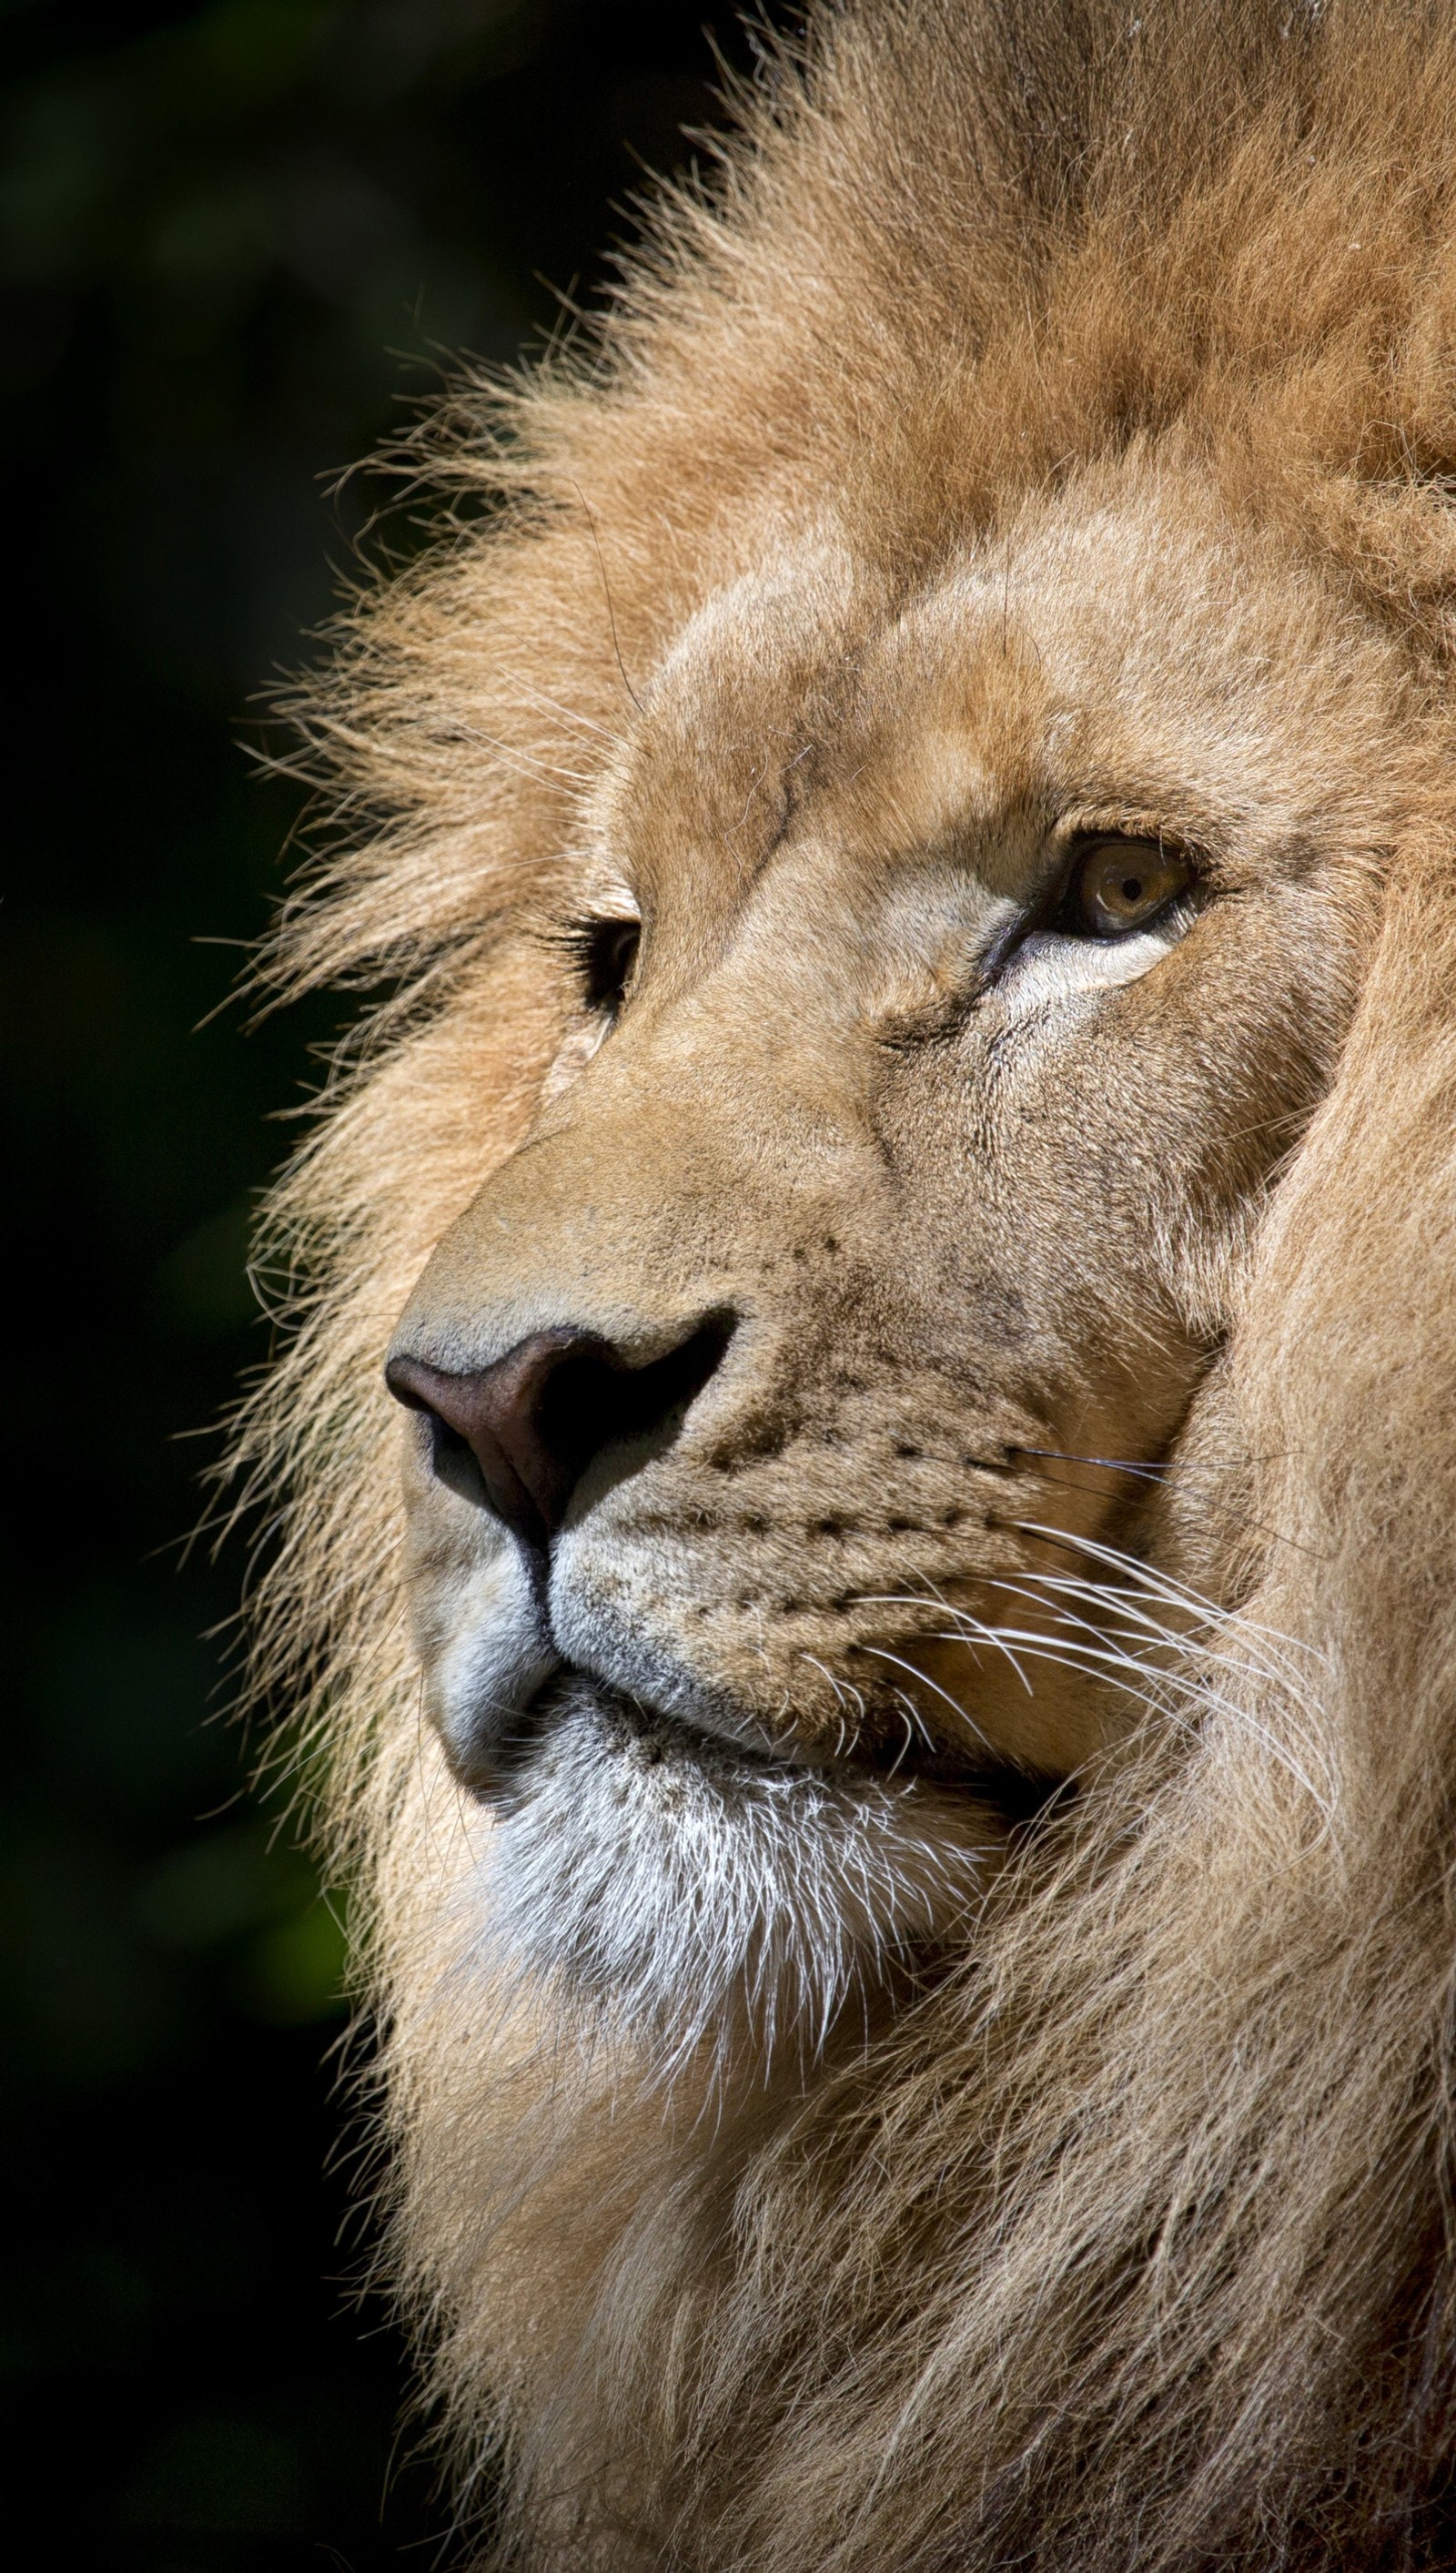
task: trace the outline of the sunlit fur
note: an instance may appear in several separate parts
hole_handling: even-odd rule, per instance
[[[396,993],[338,1071],[321,1129],[277,1201],[272,1269],[297,1297],[298,1336],[244,1425],[240,1455],[287,1495],[258,1605],[262,1665],[313,1743],[386,2033],[396,2268],[457,2447],[463,2527],[533,2567],[672,2565],[680,2573],[1434,2567],[1452,2562],[1456,2331],[1450,2233],[1456,1845],[1456,775],[1449,610],[1456,560],[1456,17],[1448,6],[870,0],[821,14],[803,60],[777,53],[707,196],[668,198],[604,334],[501,393],[466,383],[417,450],[456,512],[431,559],[360,603],[302,716],[310,764],[335,780],[337,848],[287,927],[278,971],[289,984],[386,977]],[[528,1127],[568,1006],[539,940],[588,795],[644,682],[702,599],[833,513],[842,541],[902,588],[1073,473],[1193,458],[1235,520],[1274,533],[1360,638],[1380,637],[1408,679],[1402,759],[1366,776],[1343,729],[1296,745],[1343,789],[1395,807],[1357,1008],[1325,1100],[1251,1224],[1229,1358],[1168,1481],[1159,1538],[1134,1574],[1091,1551],[1005,1606],[1007,1635],[1123,1681],[1147,1724],[998,1880],[968,1940],[836,2052],[786,2051],[741,2088],[658,2078],[649,2043],[472,1970],[470,1890],[490,1832],[423,1730],[400,1593],[396,1441],[379,1355],[428,1251]]]

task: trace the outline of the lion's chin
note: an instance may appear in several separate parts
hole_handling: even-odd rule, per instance
[[[541,1692],[493,1798],[497,1818],[475,1886],[478,1940],[492,1972],[643,2046],[655,2068],[669,2074],[710,2051],[725,2060],[741,2053],[757,2065],[817,2058],[837,2025],[931,1955],[963,1942],[1009,1837],[1007,1819],[988,1798],[922,1780],[825,1771],[755,1759],[632,1702],[584,1674],[563,1671]]]

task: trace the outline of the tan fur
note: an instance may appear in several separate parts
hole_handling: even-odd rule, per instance
[[[856,0],[774,62],[708,199],[670,198],[601,342],[500,393],[466,385],[423,454],[442,483],[505,500],[359,607],[302,722],[339,795],[339,850],[286,928],[284,980],[397,978],[276,1209],[301,1327],[244,1428],[240,1457],[291,1495],[259,1609],[263,1666],[307,1713],[384,2020],[397,2264],[458,2449],[462,2519],[492,2562],[774,2573],[1437,2566],[1456,2561],[1450,2109],[1455,1831],[1456,812],[1449,608],[1456,577],[1456,18],[1447,6]],[[541,1321],[589,1318],[649,1355],[717,1296],[748,1319],[674,1444],[598,1500],[597,1597],[691,1689],[713,1793],[716,1733],[808,1780],[824,1850],[858,1827],[907,1833],[905,1919],[853,1921],[826,2025],[770,1948],[714,2026],[584,1992],[490,1944],[511,1823],[474,1792],[445,1665],[494,1555],[406,1438],[409,1540],[381,1359],[398,1322],[446,1365],[480,1364]],[[1168,832],[1207,865],[1212,899],[1160,961],[1084,1007],[1045,1060],[967,984],[963,900],[1018,901],[1061,831]],[[630,894],[648,909],[640,986],[604,1042],[574,993],[560,928]],[[1077,1788],[1019,1833],[956,1780],[970,1725],[1006,1760]],[[634,1732],[611,1775],[670,1877],[674,1808]],[[901,1716],[934,1753],[879,1796]],[[984,1626],[1030,1634],[1027,1690]],[[618,1651],[605,1605],[577,1656]],[[1009,1502],[977,1478],[991,1439]]]

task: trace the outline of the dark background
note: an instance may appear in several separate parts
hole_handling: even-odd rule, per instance
[[[394,2450],[408,2361],[382,2309],[352,2297],[346,2178],[325,2168],[342,2117],[327,2056],[340,2026],[338,1908],[247,1786],[248,1755],[228,1717],[228,1636],[245,1550],[181,1555],[215,1421],[241,1370],[267,1351],[243,1268],[250,1214],[338,1016],[328,1003],[247,1033],[228,990],[281,888],[292,793],[253,774],[243,748],[256,692],[303,655],[380,485],[361,476],[331,501],[327,479],[392,432],[455,349],[506,360],[553,324],[557,286],[592,299],[639,168],[682,162],[679,127],[714,115],[702,0],[219,0],[202,7],[0,0],[7,90],[0,150],[5,681],[4,1176],[14,1240],[4,1414],[9,1439],[1,1998],[13,2120],[0,2351],[11,2452],[4,2517],[12,2562],[96,2573],[233,2573],[433,2563],[445,2515],[413,2432]],[[715,31],[740,63],[747,47],[724,0]]]

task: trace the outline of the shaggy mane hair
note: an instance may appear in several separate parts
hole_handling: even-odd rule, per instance
[[[1456,12],[1442,0],[845,0],[766,55],[709,180],[662,195],[605,320],[508,384],[463,380],[413,454],[441,497],[434,549],[350,610],[332,671],[299,705],[303,766],[328,780],[336,833],[282,932],[281,985],[382,983],[390,995],[341,1057],[317,1132],[276,1199],[271,1262],[291,1280],[297,1331],[242,1428],[240,1466],[277,1494],[279,1543],[257,1600],[260,1665],[316,1747],[338,1860],[361,1889],[364,1973],[381,2011],[396,2180],[392,2260],[458,2441],[465,2522],[507,2453],[506,2499],[476,2532],[491,2561],[774,2573],[1431,2567],[1456,2562],[1452,2113],[1456,1715],[1456,768],[1451,752],[1456,443]],[[1157,1738],[1001,1882],[976,1941],[874,2038],[806,2079],[768,2069],[743,2103],[653,2093],[627,2056],[454,1974],[463,1824],[425,1736],[402,1602],[394,1421],[379,1375],[388,1329],[431,1246],[526,1130],[561,1024],[539,940],[592,783],[645,676],[706,596],[833,516],[896,593],[1035,492],[1136,444],[1196,458],[1406,653],[1432,750],[1419,826],[1389,856],[1379,945],[1333,1088],[1273,1193],[1233,1353],[1226,1450],[1201,1466],[1202,1588],[1241,1604],[1186,1648]]]

